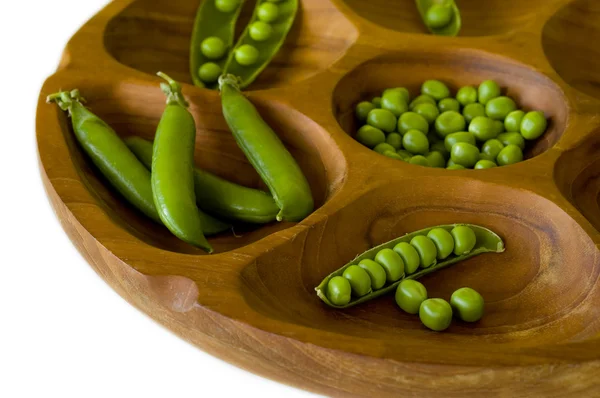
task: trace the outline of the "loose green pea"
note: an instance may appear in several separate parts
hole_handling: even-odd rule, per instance
[[[364,259],[359,262],[359,267],[365,270],[369,276],[371,281],[371,287],[373,290],[377,290],[381,288],[385,285],[387,277],[386,273],[384,269],[381,265],[374,261],[369,259]]]
[[[386,151],[382,154],[385,156],[396,160],[400,160],[404,161],[403,157],[399,155],[394,151]]]
[[[261,21],[256,21],[250,25],[249,30],[249,34],[252,39],[259,42],[266,41],[272,36],[273,32],[273,27],[269,24],[265,22]]]
[[[499,86],[494,80],[488,80],[481,83],[478,90],[478,97],[481,104],[485,105],[492,99],[499,97],[501,94],[501,90]]]
[[[212,36],[214,37],[209,37],[203,40],[201,44],[201,51],[204,56],[208,59],[215,60],[222,58],[225,54],[226,50],[226,46],[222,39]]]
[[[376,108],[381,108],[382,97],[374,97],[371,101]]]
[[[455,111],[448,111],[443,113],[436,119],[435,124],[435,129],[437,133],[440,138],[444,138],[448,135],[456,132],[460,132],[465,130],[466,126],[466,122],[464,116],[459,113]]]
[[[391,133],[387,136],[386,140],[386,143],[392,146],[396,150],[398,150],[402,148],[402,137],[400,134],[396,133]]]
[[[451,324],[453,313],[452,308],[448,302],[442,299],[436,298],[424,300],[419,309],[419,316],[421,321],[425,326],[434,331],[442,331],[448,328]]]
[[[215,5],[218,10],[225,13],[229,13],[232,12],[237,9],[241,1],[237,0],[215,0]]]
[[[256,63],[259,57],[259,52],[257,48],[249,44],[244,44],[235,50],[235,58],[237,62],[241,65],[246,66],[250,66]],[[264,5],[268,3],[262,4]]]
[[[476,244],[477,240],[476,236],[473,230],[466,226],[457,226],[452,229],[451,234],[453,238],[455,243],[454,252],[455,255],[460,256],[468,254],[472,251]]]
[[[410,279],[404,279],[398,286],[395,295],[395,299],[398,306],[404,311],[410,314],[417,314],[421,305],[427,298],[427,291],[423,284],[417,281]]]
[[[442,28],[446,26],[452,21],[453,15],[453,10],[449,5],[445,4],[433,4],[427,11],[425,18],[425,23],[430,27],[434,29],[438,29]]]
[[[331,302],[335,305],[341,306],[345,305],[349,303],[351,299],[351,286],[348,280],[341,276],[335,276],[328,282],[327,289],[327,296]]]
[[[460,88],[457,94],[456,98],[461,105],[465,106],[476,103],[478,97],[476,88],[472,86],[467,86]]]
[[[429,80],[424,82],[421,88],[421,93],[424,95],[428,95],[434,99],[434,100],[439,101],[444,99],[450,97],[450,91],[448,87],[442,82],[437,80]]]
[[[453,164],[446,167],[447,170],[460,170],[467,169],[464,166],[456,164]]]
[[[408,90],[406,88],[402,87],[399,87],[395,88],[391,88],[384,90],[383,94],[385,95],[388,92],[395,91],[401,93],[404,98],[405,102],[408,104],[410,101],[410,94]]]
[[[481,149],[481,156],[488,160],[495,161],[500,151],[504,148],[504,144],[500,140],[496,139],[487,140],[483,145]]]
[[[523,137],[520,133],[505,133],[498,135],[497,139],[501,141],[505,146],[512,145],[516,145],[522,150],[526,149],[525,148],[525,141]]]
[[[268,23],[274,22],[279,16],[279,10],[278,6],[274,4],[269,2],[265,2],[259,6],[257,12],[258,20]]]
[[[216,82],[220,75],[222,71],[221,67],[215,63],[211,62],[206,62],[199,68],[198,75],[200,79],[205,83],[212,83]]]
[[[444,168],[446,162],[444,157],[440,152],[434,151],[428,152],[425,156],[429,163],[431,167],[438,168]]]
[[[465,287],[457,290],[452,294],[450,302],[454,312],[460,319],[466,322],[477,322],[482,318],[484,311],[485,304],[482,296],[478,292],[473,289]]]
[[[439,141],[430,145],[430,151],[433,152],[437,152],[441,153],[446,161],[448,160],[450,156],[450,152],[446,149],[444,141]]]
[[[388,144],[384,142],[377,145],[373,150],[378,153],[381,154],[383,154],[388,151],[395,152],[396,152],[395,148]]]
[[[386,274],[386,280],[391,283],[395,282],[403,277],[405,272],[404,264],[402,259],[397,253],[390,249],[383,249],[377,253],[375,257],[375,261],[382,266]]]
[[[525,115],[525,112],[521,110],[516,110],[510,113],[509,113],[504,121],[505,130],[508,132],[520,132],[520,127],[523,119]]]
[[[478,161],[474,167],[474,169],[487,169],[497,167],[496,163],[495,163],[492,161],[484,159],[482,159]]]
[[[537,111],[533,112],[528,112],[523,118],[520,128],[521,135],[528,140],[534,140],[538,138],[546,131],[548,123],[545,117],[544,113]]]
[[[452,98],[445,98],[438,103],[438,108],[441,113],[445,112],[450,111],[460,112],[460,104],[456,99]]]
[[[383,109],[372,109],[368,114],[367,119],[367,123],[372,126],[378,128],[387,133],[394,132],[396,128],[396,124],[397,120],[393,113],[387,110]]]
[[[479,160],[479,149],[475,146],[471,144],[463,142],[459,142],[452,146],[451,155],[451,160],[456,164],[462,165],[466,168],[470,168],[474,166]]]
[[[409,162],[413,156],[411,153],[405,150],[398,150],[397,153],[400,157],[401,156],[403,161]]]
[[[447,161],[447,165],[445,166],[449,167],[454,166],[457,164],[455,163],[454,162],[451,158]]]
[[[479,103],[474,103],[472,104],[466,105],[464,109],[463,110],[463,115],[468,123],[471,123],[474,118],[481,116],[485,116],[485,106]]]
[[[410,103],[409,108],[411,110],[413,110],[415,106],[416,106],[423,103],[429,103],[437,106],[437,104],[436,100],[432,97],[428,95],[421,95],[417,97]]]
[[[472,133],[468,132],[458,132],[447,135],[444,141],[445,148],[449,153],[455,144],[459,142],[464,142],[468,143],[472,145],[476,145],[475,137]]]
[[[512,144],[507,146],[498,154],[497,161],[498,166],[505,166],[514,164],[523,161],[523,153],[521,149],[517,146]]]
[[[356,265],[352,265],[345,269],[343,273],[343,277],[349,281],[351,286],[352,294],[357,297],[361,297],[371,292],[371,281],[369,276],[367,272],[363,269]]]
[[[418,268],[420,264],[420,258],[417,251],[413,246],[406,242],[399,242],[393,249],[402,259],[405,266],[405,272],[409,275],[415,272]]]
[[[426,167],[430,167],[429,161],[423,156],[421,155],[415,155],[417,156],[413,156],[409,161],[410,164],[412,164]]]
[[[355,112],[355,114],[358,120],[364,123],[367,119],[368,114],[371,110],[375,109],[375,107],[371,102],[363,101],[356,105]]]
[[[486,115],[492,119],[495,120],[503,121],[509,114],[517,109],[516,103],[511,98],[504,96],[499,96],[501,97],[494,98],[488,101],[486,105]]]
[[[402,114],[398,120],[398,132],[403,135],[410,130],[418,130],[425,134],[427,134],[429,130],[429,125],[426,119],[422,116],[414,112],[407,112]]]
[[[437,251],[437,259],[442,260],[446,259],[449,255],[453,253],[454,247],[454,241],[451,234],[446,230],[442,228],[435,228],[430,230],[427,237],[432,240],[436,247]]]
[[[370,148],[374,148],[381,143],[385,142],[386,138],[384,133],[380,129],[373,127],[369,125],[366,125],[361,127],[358,131],[356,136],[356,140],[362,144]]]
[[[469,126],[469,132],[473,134],[477,140],[482,141],[486,141],[497,137],[498,133],[494,124],[494,120],[482,116],[478,116],[473,119]]]
[[[417,251],[419,255],[420,259],[420,268],[427,268],[435,264],[436,264],[437,250],[435,245],[432,240],[427,237],[422,235],[418,235],[413,238],[410,243]]]
[[[381,108],[389,111],[393,113],[397,117],[408,111],[408,104],[407,104],[403,93],[397,91],[391,90],[393,91],[386,91],[382,96]]]
[[[414,112],[422,116],[429,124],[433,124],[440,113],[438,109],[434,104],[426,103],[417,104],[413,109]]]
[[[425,134],[418,130],[408,130],[404,135],[402,141],[403,147],[410,152],[414,154],[418,154],[425,155],[429,150],[429,142]]]

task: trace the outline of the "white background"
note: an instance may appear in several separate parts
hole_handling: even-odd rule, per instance
[[[77,252],[60,227],[43,191],[38,168],[35,141],[35,112],[39,91],[45,78],[55,70],[65,44],[83,23],[105,5],[108,0],[1,0],[0,5],[0,209],[0,374],[0,397],[59,397],[63,398],[126,397],[152,397],[213,396],[308,397],[313,395],[247,373],[208,355],[181,340],[132,307],[109,288],[92,270]]]

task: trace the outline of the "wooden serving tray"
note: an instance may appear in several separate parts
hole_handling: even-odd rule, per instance
[[[43,100],[57,90],[79,88],[91,109],[123,135],[133,134],[152,139],[165,102],[154,75],[159,69],[186,83],[184,90],[198,125],[196,157],[199,166],[242,184],[259,188],[261,181],[236,145],[222,117],[219,93],[189,85],[188,48],[198,0],[115,0],[85,25],[69,42],[57,73],[46,81],[39,99],[37,134],[43,179],[51,201],[66,232],[97,272],[125,299],[185,339],[212,354],[258,374],[322,394],[357,396],[479,397],[484,396],[600,396],[600,44],[600,4],[595,0],[458,0],[464,23],[460,38],[428,36],[412,0],[303,0],[299,16],[282,51],[251,88],[250,98],[292,151],[310,182],[319,209],[300,224],[275,224],[243,232],[241,239],[229,233],[209,240],[218,254],[208,256],[174,238],[163,228],[143,218],[112,191],[76,145],[65,114]],[[353,105],[387,87],[406,86],[414,93],[425,79],[440,79],[455,87],[495,78],[522,107],[544,111],[552,118],[549,132],[527,154],[528,160],[512,166],[479,171],[450,171],[416,166],[383,157],[361,146],[350,135],[354,132]],[[456,222],[476,223],[494,230],[505,239],[507,252],[496,255],[483,255],[428,276],[424,281],[432,297],[448,298],[454,289],[467,285],[481,292],[487,301],[487,315],[476,325],[455,322],[444,334],[427,331],[416,317],[399,312],[391,295],[341,312],[322,305],[313,290],[323,277],[372,246],[425,227]],[[246,9],[239,28],[250,15]]]

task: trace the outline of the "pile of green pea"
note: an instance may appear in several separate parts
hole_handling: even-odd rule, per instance
[[[364,145],[385,156],[423,166],[453,169],[483,169],[514,164],[523,160],[523,152],[528,142],[538,139],[547,130],[548,122],[543,112],[537,111],[526,112],[518,108],[514,100],[502,94],[500,86],[493,80],[484,81],[479,87],[467,86],[460,88],[453,98],[447,84],[437,80],[429,80],[422,84],[420,95],[412,100],[407,88],[391,88],[384,91],[381,96],[356,104],[355,116],[362,125],[354,137]]]

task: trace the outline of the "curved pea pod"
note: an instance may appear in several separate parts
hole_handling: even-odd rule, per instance
[[[438,270],[480,254],[487,253],[499,253],[504,252],[505,248],[503,240],[497,234],[490,230],[480,226],[469,224],[451,224],[432,227],[428,228],[408,234],[373,248],[360,255],[346,265],[327,276],[315,289],[319,298],[329,306],[341,309],[351,307],[355,305],[360,304],[396,290],[397,286],[402,280],[409,279],[417,280],[422,277]],[[341,306],[335,305],[327,298],[327,287],[330,279],[334,277],[343,275],[345,269],[360,262],[365,259],[374,259],[378,252],[384,249],[392,249],[399,243],[404,242],[408,243],[415,237],[420,235],[425,237],[432,229],[441,228],[449,232],[457,226],[466,226],[472,229],[476,236],[476,242],[475,246],[469,254],[459,256],[451,254],[443,260],[427,268],[418,270],[412,274],[405,275],[398,280],[392,283],[387,282],[381,289],[375,290],[370,293],[358,298],[353,297],[349,303]]]
[[[416,4],[422,19],[425,25],[432,34],[446,36],[457,36],[461,29],[462,23],[460,11],[454,0],[445,0],[441,2],[438,0],[416,0]],[[452,17],[447,25],[439,27],[434,27],[427,23],[427,15],[432,6],[439,6],[442,5],[446,5],[452,11]]]

